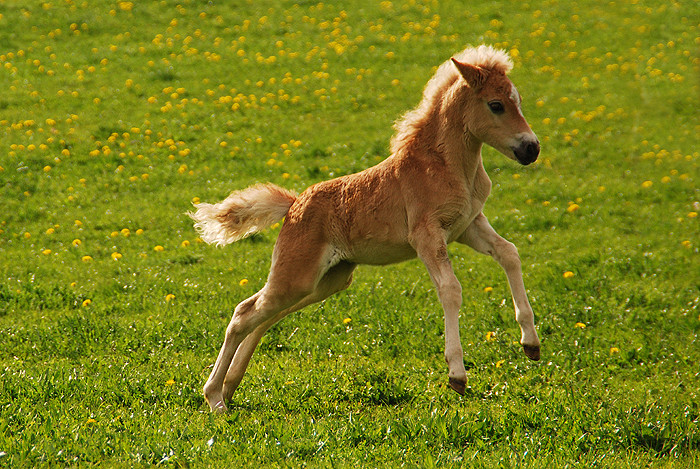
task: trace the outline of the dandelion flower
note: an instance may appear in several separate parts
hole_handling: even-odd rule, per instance
[[[182,240],[181,247],[186,247],[190,246],[190,241],[186,240],[184,240],[183,242]]]
[[[239,284],[240,286],[244,286],[248,284],[248,279],[244,278],[245,279],[240,280]]]
[[[490,331],[486,333],[486,339],[488,342],[492,342],[496,340],[496,332]]]
[[[86,255],[81,258],[82,262],[90,262],[94,259],[91,256],[87,255]]]
[[[568,213],[572,213],[580,208],[578,204],[574,203],[573,203],[568,206],[567,211]]]
[[[154,247],[153,250],[157,252],[161,252],[164,251],[164,247],[160,245],[158,245]]]
[[[175,295],[173,294],[167,294],[165,297],[165,301],[168,302],[169,302],[175,299]]]
[[[653,184],[653,182],[648,180],[646,181],[644,181],[641,186],[644,188],[648,188],[652,186]]]
[[[92,424],[96,423],[96,420],[93,418],[88,418],[86,421],[87,424]]]
[[[343,324],[348,324],[352,321],[351,318],[347,317],[349,318],[344,318],[343,320]]]
[[[71,246],[77,247],[81,245],[82,243],[82,241],[81,240],[76,238],[76,239],[73,240],[71,244],[73,245]],[[89,257],[88,255],[87,257]]]
[[[689,240],[684,240],[681,244],[686,248],[690,248],[692,244],[691,243]]]
[[[175,380],[171,379],[170,379],[165,382],[166,387],[167,386],[171,386],[175,384]]]
[[[610,353],[611,355],[616,354],[620,352],[620,349],[616,347],[611,347],[610,349]]]
[[[50,255],[52,251],[49,249],[44,249],[42,252],[42,254],[46,256]]]
[[[498,361],[497,361],[495,365],[498,368],[502,367],[502,366],[505,362],[505,360],[503,359]]]
[[[493,291],[493,287],[487,286],[489,287],[485,287],[483,291],[486,293],[491,293]]]
[[[578,321],[575,325],[576,328],[584,329],[586,328],[586,324],[579,322]]]
[[[114,252],[111,254],[111,258],[116,261],[122,258],[124,256],[118,252]]]
[[[565,273],[564,271],[563,277],[566,279],[574,277],[576,275],[571,271],[566,271]]]
[[[82,304],[83,307],[86,307],[91,305],[92,301],[91,299],[87,299],[83,301]]]

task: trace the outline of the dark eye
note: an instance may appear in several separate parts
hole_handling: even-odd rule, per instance
[[[491,111],[495,114],[501,114],[505,112],[505,109],[502,102],[498,101],[492,101],[488,103],[488,105]]]

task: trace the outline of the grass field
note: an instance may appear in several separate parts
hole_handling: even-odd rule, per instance
[[[700,213],[699,8],[695,1],[596,1],[384,2],[203,1],[118,2],[70,0],[0,2],[0,467],[71,466],[300,467],[700,467]],[[387,157],[393,121],[419,102],[421,90],[437,66],[468,44],[488,43],[509,51],[516,64],[511,76],[523,97],[525,115],[542,142],[541,160],[526,169],[487,148],[483,157],[494,186],[485,211],[495,229],[518,246],[544,352],[537,364],[523,357],[505,275],[494,261],[456,245],[449,252],[465,293],[460,325],[469,380],[464,398],[448,388],[441,308],[424,267],[417,261],[381,268],[360,267],[349,290],[285,319],[265,336],[226,415],[211,415],[201,393],[234,306],[264,284],[278,226],[222,250],[200,243],[185,213],[194,201],[216,202],[233,190],[266,180],[298,191],[315,182],[364,169]]]

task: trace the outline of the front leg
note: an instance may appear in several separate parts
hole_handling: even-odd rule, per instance
[[[462,301],[462,291],[460,283],[455,275],[447,253],[447,249],[444,234],[441,229],[420,229],[413,233],[410,240],[419,257],[426,267],[436,290],[444,311],[445,333],[445,357],[449,370],[449,385],[459,394],[464,395],[466,387],[466,372],[463,361],[463,353],[459,333],[459,311]]]
[[[522,277],[521,263],[516,247],[496,233],[484,215],[479,214],[457,241],[468,245],[479,252],[490,255],[501,265],[507,275],[514,303],[516,319],[521,329],[521,343],[525,354],[532,360],[540,360],[540,342],[534,324],[534,315],[528,300]]]

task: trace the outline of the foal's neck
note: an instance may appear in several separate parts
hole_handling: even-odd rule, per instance
[[[436,149],[447,165],[463,173],[468,181],[472,181],[479,169],[483,167],[481,156],[481,150],[483,143],[471,134],[463,125],[464,117],[464,101],[458,97],[459,91],[455,91],[451,97],[443,97],[441,104],[437,110],[437,118],[440,126],[437,132]]]

